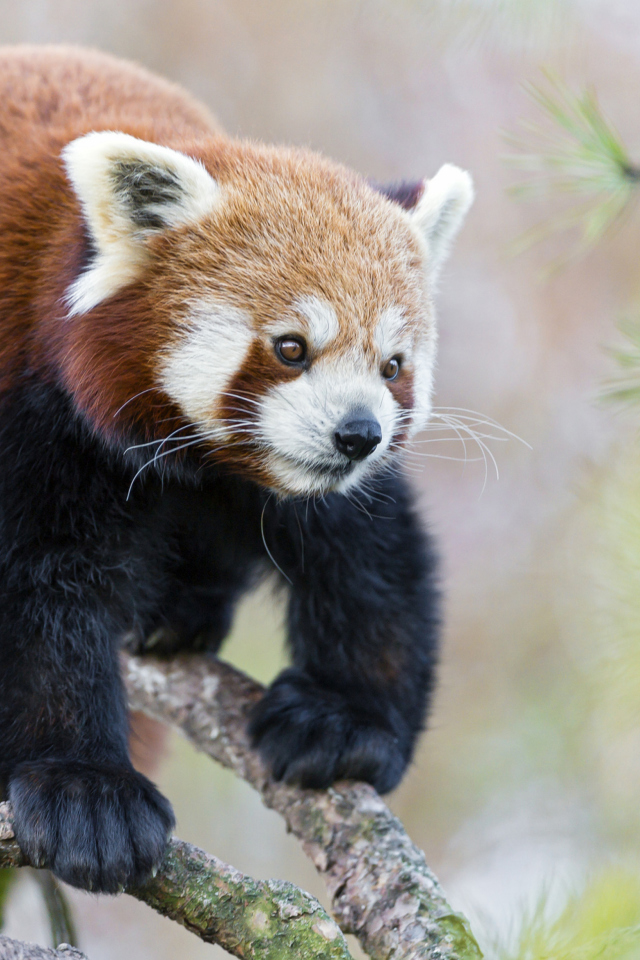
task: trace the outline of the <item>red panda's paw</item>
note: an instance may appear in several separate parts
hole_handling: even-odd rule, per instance
[[[161,862],[175,821],[170,804],[145,777],[128,767],[92,764],[81,762],[47,760],[20,764],[9,782],[9,798],[13,806],[15,836],[22,850],[34,866],[47,867],[58,877],[71,885],[95,892],[116,894],[125,887],[141,883]]]
[[[125,651],[134,656],[151,655],[160,659],[172,658],[183,652],[190,652],[199,653],[206,649],[206,634],[200,634],[194,637],[187,637],[176,628],[166,625],[161,625],[146,635],[135,632],[128,633],[124,638],[122,646]]]
[[[367,781],[380,793],[387,793],[398,784],[407,766],[409,749],[403,740],[379,714],[375,719],[364,710],[360,710],[342,694],[320,686],[301,671],[290,669],[279,676],[253,710],[249,728],[252,744],[259,752],[276,780],[306,788],[325,789],[337,780],[348,779]]]

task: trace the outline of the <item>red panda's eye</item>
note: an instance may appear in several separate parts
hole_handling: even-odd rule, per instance
[[[275,343],[275,350],[276,354],[280,360],[287,364],[301,365],[305,362],[307,353],[306,345],[303,339],[286,336],[278,339]]]
[[[401,357],[394,357],[387,361],[382,370],[383,377],[388,380],[395,380],[400,371],[401,363]]]

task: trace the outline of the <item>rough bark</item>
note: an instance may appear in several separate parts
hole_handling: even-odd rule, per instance
[[[66,944],[61,944],[56,950],[44,948],[34,944],[19,942],[4,936],[0,934],[0,960],[87,960],[86,956],[76,949]]]
[[[293,956],[326,960],[350,960],[350,955],[341,931],[315,899],[292,884],[282,881],[257,881],[196,847],[173,838],[170,842],[164,859],[156,875],[143,885],[127,888],[126,892],[144,902],[163,915],[180,923],[205,942],[218,944],[234,956],[251,960],[289,960]],[[11,822],[11,806],[3,802],[0,806],[0,867],[20,867],[28,864],[14,838]],[[50,952],[24,953],[25,957],[53,958],[58,955]],[[33,949],[28,945],[19,945],[25,950]],[[76,960],[72,952],[68,960]]]
[[[226,663],[203,657],[178,658],[169,662],[125,656],[122,663],[131,706],[182,731],[195,745],[256,787],[266,805],[281,813],[326,882],[335,916],[344,933],[354,933],[372,960],[478,960],[483,957],[464,917],[452,910],[422,854],[374,790],[365,784],[344,782],[326,791],[300,790],[271,782],[258,756],[250,749],[246,735],[246,717],[264,689]],[[258,882],[195,847],[173,839],[156,877],[140,887],[126,891],[165,915],[181,923],[206,942],[217,943],[235,956],[260,960],[286,960],[293,956],[331,960],[350,957],[341,932],[315,900],[291,884],[278,881]],[[0,866],[25,866],[25,860],[13,837],[10,806],[0,803]],[[54,960],[55,952],[14,955]]]
[[[282,881],[259,881],[244,875],[235,869],[192,845],[173,839],[164,860],[155,878],[137,888],[128,888],[126,892],[143,901],[163,915],[179,922],[206,942],[218,944],[234,956],[254,960],[288,960],[293,956],[313,958],[319,960],[349,960],[350,954],[340,930],[315,899],[292,884]]]
[[[437,880],[425,862],[424,854],[413,844],[398,821],[371,787],[360,783],[341,783],[326,791],[300,790],[271,782],[258,756],[249,747],[245,733],[247,714],[264,689],[228,664],[208,658],[191,656],[166,662],[149,658],[123,657],[124,675],[132,707],[181,730],[199,748],[257,788],[265,804],[282,814],[289,830],[297,836],[327,884],[335,917],[344,932],[355,934],[372,960],[478,960],[482,955],[465,918],[451,909]]]

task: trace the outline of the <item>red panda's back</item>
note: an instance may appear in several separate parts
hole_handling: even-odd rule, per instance
[[[158,140],[171,140],[175,138],[196,138],[220,132],[215,120],[206,108],[179,87],[148,72],[142,68],[99,51],[60,46],[26,46],[0,47],[0,152],[16,150],[17,138],[33,135],[38,130],[68,130],[71,135],[93,129],[130,129]]]

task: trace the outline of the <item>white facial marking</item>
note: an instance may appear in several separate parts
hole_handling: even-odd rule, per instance
[[[204,424],[213,431],[217,427],[221,437],[228,433],[223,424],[216,423],[213,411],[229,383],[242,365],[253,339],[251,319],[247,313],[230,305],[209,300],[194,302],[186,320],[183,336],[167,350],[161,362],[159,383],[168,396],[176,402],[187,417],[195,423]]]
[[[377,372],[370,371],[362,364],[333,359],[314,363],[308,372],[295,379],[272,388],[262,400],[259,422],[259,436],[271,447],[268,463],[271,472],[288,492],[305,495],[327,492],[330,488],[343,492],[354,486],[375,469],[387,450],[393,436],[400,408]],[[382,441],[373,453],[363,461],[351,464],[347,472],[348,463],[335,447],[334,436],[336,430],[345,417],[362,410],[368,411],[379,421],[382,432]]]
[[[382,313],[375,331],[375,341],[381,352],[381,358],[385,360],[390,358],[394,355],[410,348],[412,339],[407,328],[406,315],[404,309],[398,306],[386,308]]]
[[[141,276],[148,261],[146,250],[121,241],[117,248],[113,248],[106,254],[98,254],[94,263],[79,276],[70,286],[65,297],[66,302],[69,306],[68,316],[81,315],[114,295]]]
[[[312,344],[317,350],[321,350],[337,337],[340,330],[338,318],[334,307],[329,303],[315,296],[305,296],[296,301],[293,305],[295,310],[302,315],[307,322],[309,335]]]
[[[436,343],[435,330],[430,337],[425,338],[416,345],[413,355],[414,380],[413,389],[414,402],[413,409],[413,416],[409,426],[409,436],[411,437],[425,427],[431,414],[436,350]]]
[[[95,260],[68,289],[67,296],[71,315],[84,313],[141,276],[148,259],[146,240],[148,236],[179,225],[196,222],[212,211],[219,201],[220,188],[200,162],[180,152],[121,133],[108,131],[90,133],[71,142],[61,152],[69,179],[79,200],[97,252]]]

